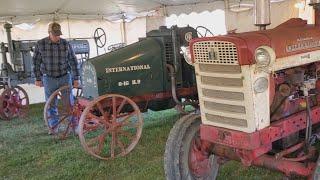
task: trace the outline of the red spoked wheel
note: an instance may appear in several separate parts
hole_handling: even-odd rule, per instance
[[[29,98],[26,91],[21,87],[20,86],[16,86],[14,87],[8,88],[3,91],[0,96],[0,117],[5,120],[9,120],[16,117],[22,117],[22,118],[26,116],[28,112],[29,102]]]
[[[80,131],[79,132],[79,138],[83,147],[86,152],[95,157],[101,159],[106,160],[121,156],[124,156],[131,152],[137,144],[141,136],[143,123],[143,119],[139,107],[130,98],[116,94],[111,94],[109,95],[104,95],[99,97],[93,101],[86,107],[81,116],[79,124]]]
[[[75,88],[71,89],[68,85],[60,88],[55,91],[49,98],[46,103],[44,107],[44,120],[49,132],[49,134],[54,135],[54,138],[62,140],[67,138],[70,132],[74,132],[76,125],[77,125],[83,109],[77,102],[78,97],[82,96],[82,88]],[[54,122],[49,122],[49,120],[52,121],[54,118]]]

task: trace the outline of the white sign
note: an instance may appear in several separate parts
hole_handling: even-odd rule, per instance
[[[134,79],[136,80],[131,80],[131,82],[127,80],[118,82],[118,86],[120,87],[132,85],[137,85],[141,84],[141,80],[139,79]]]

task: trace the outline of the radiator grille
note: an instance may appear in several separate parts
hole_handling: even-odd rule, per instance
[[[236,45],[230,42],[220,41],[200,41],[202,42],[198,42],[193,45],[193,49],[196,62],[203,63],[215,64],[236,65],[238,64],[238,58]]]
[[[236,46],[232,42],[214,41],[204,41],[202,42],[197,42],[193,45],[198,88],[202,118],[204,120],[204,124],[209,124],[227,128],[246,131],[249,127],[248,120],[247,122],[249,110],[246,103],[246,89],[242,72],[241,67],[238,62],[238,58]]]

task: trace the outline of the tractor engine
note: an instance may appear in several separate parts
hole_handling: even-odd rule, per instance
[[[139,41],[106,54],[89,59],[82,67],[83,91],[85,99],[92,99],[107,93],[117,93],[125,95],[129,97],[135,97],[134,101],[138,103],[141,109],[145,110],[149,109],[157,111],[174,107],[181,98],[196,100],[197,96],[195,84],[194,67],[188,63],[181,52],[181,48],[188,46],[191,39],[197,37],[197,31],[191,27],[173,27],[169,29],[163,26],[156,30],[148,32],[146,38],[140,38]]]
[[[310,94],[309,94],[311,101],[310,107],[317,105],[317,97],[316,99],[317,90],[315,89],[315,84],[317,80],[317,72],[318,72],[316,63],[312,63],[307,65],[303,66],[296,67],[276,72],[272,75],[272,80],[270,83],[271,88],[270,91],[270,98],[271,102],[270,107],[270,121],[273,122],[289,116],[295,113],[305,110],[306,106],[304,94],[303,90],[304,86],[309,84],[313,86],[314,88],[310,89]]]

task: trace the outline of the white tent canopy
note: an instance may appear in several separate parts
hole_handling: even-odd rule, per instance
[[[40,0],[0,0],[0,20],[5,21],[21,22],[33,20],[40,18],[42,19],[47,18],[80,18],[91,19],[104,18],[113,20],[120,19],[124,17],[130,19],[141,16],[151,15],[157,11],[160,11],[166,7],[185,5],[205,4],[219,0],[93,0]]]
[[[106,19],[112,21],[123,19],[130,21],[137,17],[146,16],[161,15],[168,16],[172,14],[189,14],[193,12],[213,11],[217,9],[221,9],[224,10],[225,5],[232,10],[245,10],[253,7],[254,0],[93,0],[16,0],[0,0],[0,22],[8,21],[17,24],[25,22],[33,22],[41,20],[81,19]],[[281,2],[286,0],[269,0],[272,2]]]

